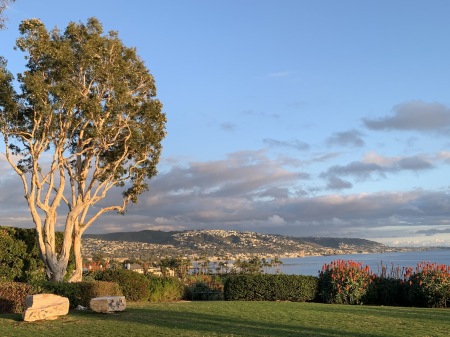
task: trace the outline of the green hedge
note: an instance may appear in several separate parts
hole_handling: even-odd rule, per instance
[[[259,274],[257,275],[236,275],[228,277],[224,286],[224,300],[231,300],[260,301],[294,301],[299,302],[312,301],[316,298],[318,286],[318,277],[298,275],[289,275],[279,274],[275,275],[269,274]]]
[[[27,295],[34,293],[34,287],[25,283],[15,282],[0,282],[0,313],[22,313],[25,309],[25,300]]]
[[[118,284],[114,282],[100,281],[95,281],[72,283],[63,283],[46,281],[34,284],[35,291],[39,293],[50,293],[69,298],[70,308],[72,309],[80,305],[88,307],[91,299],[96,297],[111,296],[119,296],[123,294]]]
[[[119,286],[121,290],[127,301],[148,301],[150,294],[150,282],[148,278],[144,275],[130,270],[120,269],[110,269],[102,271],[98,271],[93,274],[94,279],[103,281],[116,282]]]

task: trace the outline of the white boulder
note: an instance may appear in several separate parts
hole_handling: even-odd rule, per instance
[[[96,312],[105,313],[110,313],[118,311],[124,311],[126,307],[126,301],[125,296],[107,296],[103,297],[92,298],[90,301],[90,309]]]
[[[52,294],[36,294],[34,295],[28,295],[25,301],[26,305],[26,309],[23,315],[23,320],[29,322],[40,320],[45,320],[56,319],[58,316],[67,315],[69,310],[69,300],[68,298]]]

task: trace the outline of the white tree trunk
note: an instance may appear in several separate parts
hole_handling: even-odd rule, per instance
[[[73,246],[73,250],[75,258],[75,269],[72,274],[69,280],[69,282],[81,282],[82,280],[82,265],[81,244],[81,233],[77,228],[74,232]]]

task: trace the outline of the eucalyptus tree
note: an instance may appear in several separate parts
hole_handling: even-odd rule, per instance
[[[5,18],[3,15],[3,13],[7,8],[9,4],[15,1],[16,0],[0,0],[0,29],[3,29],[4,27],[5,22]]]
[[[49,31],[39,19],[24,20],[19,27],[21,35],[16,44],[17,48],[25,53],[27,61],[26,70],[16,76],[21,90],[15,90],[14,76],[7,70],[4,60],[0,65],[0,131],[5,143],[4,157],[21,179],[25,196],[35,227],[41,256],[46,266],[47,275],[51,280],[62,281],[66,273],[70,249],[74,250],[76,267],[72,275],[68,275],[69,281],[81,281],[82,274],[81,236],[103,213],[114,211],[123,213],[130,202],[136,203],[140,194],[148,189],[148,180],[157,174],[157,167],[162,148],[161,143],[165,135],[166,118],[161,103],[156,97],[155,80],[134,48],[125,47],[116,32],[104,33],[101,23],[96,18],[89,18],[86,24],[71,22],[63,32],[55,28]],[[55,244],[55,230],[59,224],[64,226],[64,236],[62,248],[57,251]],[[116,199],[107,198],[107,194],[117,195]],[[108,193],[119,189],[123,194]]]

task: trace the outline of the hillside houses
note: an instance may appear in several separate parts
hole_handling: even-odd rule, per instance
[[[164,236],[169,239],[163,240],[161,244],[133,241],[109,241],[91,237],[83,238],[83,256],[88,257],[100,252],[106,256],[117,260],[134,259],[147,262],[157,262],[164,258],[177,258],[182,257],[193,261],[204,258],[214,261],[225,260],[247,259],[252,257],[267,258],[287,258],[320,255],[348,254],[357,253],[372,253],[385,252],[393,249],[375,242],[359,239],[325,238],[300,238],[249,232],[217,230],[196,230],[194,231],[175,232],[171,235],[165,231]],[[136,240],[143,239],[141,233],[136,232]]]

